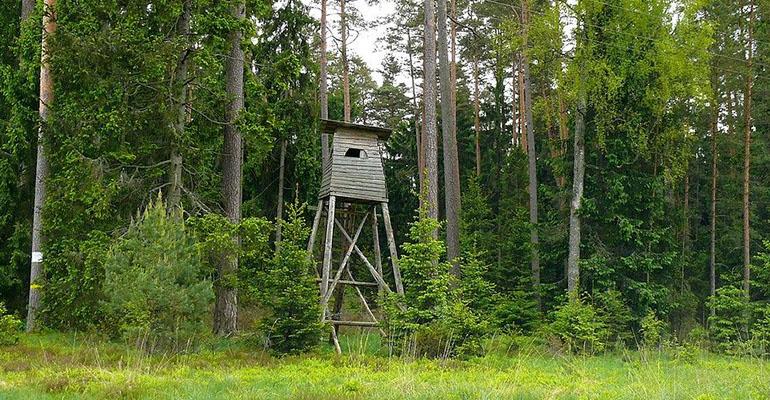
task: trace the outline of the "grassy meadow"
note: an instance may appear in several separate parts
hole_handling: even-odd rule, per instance
[[[40,334],[25,336],[18,345],[0,348],[0,400],[29,399],[645,399],[770,399],[769,362],[764,360],[721,356],[693,350],[662,352],[626,352],[597,356],[560,356],[534,345],[514,346],[493,344],[487,356],[465,360],[417,360],[388,357],[375,336],[348,336],[343,343],[346,354],[335,356],[328,347],[309,355],[275,358],[242,343],[213,343],[193,354],[170,356],[141,354],[123,345],[81,335]]]

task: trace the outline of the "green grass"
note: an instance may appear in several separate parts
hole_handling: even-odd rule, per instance
[[[211,344],[197,354],[174,356],[145,356],[118,344],[83,335],[43,334],[26,336],[18,345],[0,348],[0,399],[349,399],[713,399],[770,399],[769,363],[763,360],[725,357],[701,352],[680,357],[673,353],[628,353],[587,357],[567,357],[554,355],[536,346],[526,346],[514,353],[497,348],[484,357],[467,360],[408,360],[385,356],[376,336],[349,336],[342,342],[347,354],[337,357],[327,347],[311,355],[281,358],[271,357],[240,342],[222,342]]]

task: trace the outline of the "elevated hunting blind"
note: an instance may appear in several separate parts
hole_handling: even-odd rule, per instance
[[[393,280],[397,292],[403,294],[403,287],[399,270],[396,246],[387,203],[388,199],[381,153],[381,142],[387,140],[391,133],[389,129],[322,119],[322,134],[332,135],[331,157],[324,166],[318,204],[307,249],[312,256],[321,219],[325,217],[325,234],[323,240],[323,258],[316,270],[317,280],[320,286],[321,320],[332,325],[332,336],[337,352],[341,351],[337,337],[338,326],[377,327],[378,322],[361,289],[372,288],[387,292],[392,291],[384,277],[380,245],[378,216],[381,215],[385,229],[392,269]],[[329,310],[329,302],[335,294],[339,297],[346,286],[352,287],[366,312],[368,320],[342,320],[341,300],[335,297],[335,310]],[[374,263],[362,252],[358,239],[368,219],[371,225],[373,242],[371,247]],[[354,252],[366,268],[367,274],[373,281],[356,279],[351,268],[351,257]],[[332,269],[335,225],[343,239],[339,254],[341,258],[338,268]],[[349,231],[358,226],[352,238]]]
[[[327,198],[334,195],[338,200],[358,202],[371,202],[376,203],[387,202],[387,193],[380,149],[380,141],[386,141],[390,135],[390,130],[382,128],[361,125],[347,124],[335,121],[323,120],[322,127],[323,134],[332,134],[332,151],[330,162],[324,168],[319,198]]]

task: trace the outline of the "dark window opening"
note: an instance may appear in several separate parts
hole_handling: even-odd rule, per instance
[[[367,158],[366,152],[364,150],[355,148],[350,148],[345,152],[345,157],[360,158]]]

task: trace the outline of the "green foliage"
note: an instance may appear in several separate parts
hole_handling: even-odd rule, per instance
[[[113,243],[105,257],[104,301],[103,306],[106,317],[105,327],[113,334],[133,343],[143,351],[184,351],[193,348],[208,332],[207,324],[209,307],[213,298],[211,281],[205,279],[199,251],[193,238],[188,233],[181,217],[181,211],[174,211],[168,214],[162,201],[158,200],[150,205],[129,228],[127,232]]]
[[[607,344],[617,346],[621,346],[628,343],[633,336],[631,329],[631,324],[633,320],[630,309],[626,304],[621,293],[616,290],[607,290],[594,295],[594,299],[597,310],[604,322],[607,328],[608,340]]]
[[[22,326],[23,326],[22,321],[17,317],[8,313],[4,303],[0,302],[0,346],[12,345],[18,342]]]
[[[410,232],[411,241],[403,244],[399,264],[401,268],[405,290],[404,295],[390,294],[386,296],[384,304],[386,316],[384,326],[391,351],[409,355],[446,358],[452,356],[478,353],[481,349],[480,339],[487,330],[487,323],[468,304],[473,301],[473,295],[491,289],[488,285],[479,281],[478,277],[481,271],[478,265],[472,263],[471,276],[464,287],[462,283],[456,281],[449,272],[451,265],[447,262],[439,261],[445,252],[444,244],[433,237],[433,232],[439,228],[438,221],[423,216],[412,224]],[[476,306],[483,307],[483,303]]]
[[[583,300],[569,301],[555,310],[551,316],[552,321],[548,327],[549,333],[556,337],[569,353],[584,354],[592,354],[604,351],[609,333],[604,319],[596,308],[591,304]]]
[[[715,314],[709,317],[708,321],[709,337],[717,350],[724,351],[732,351],[737,349],[739,344],[748,339],[746,330],[748,326],[750,313],[749,310],[750,304],[743,290],[734,286],[725,286],[717,289],[715,296],[708,299],[708,307],[714,310]]]
[[[646,348],[660,348],[662,345],[662,340],[665,326],[665,322],[659,319],[651,309],[642,319],[640,323],[642,336],[642,345]]]
[[[223,215],[215,213],[208,213],[200,217],[190,217],[186,223],[196,240],[196,246],[205,260],[206,270],[209,275],[213,275],[222,257],[237,257],[241,262],[243,268],[239,268],[238,275],[218,278],[226,282],[227,287],[247,288],[254,283],[254,264],[259,265],[265,262],[269,257],[271,250],[269,241],[273,226],[267,219],[255,217],[244,218],[238,223],[233,222]]]
[[[305,248],[309,230],[302,218],[304,207],[295,205],[288,207],[286,219],[280,221],[282,228],[282,241],[276,244],[277,248],[268,265],[268,270],[258,276],[262,283],[253,289],[260,291],[259,295],[270,312],[270,315],[262,319],[258,326],[265,336],[267,348],[276,353],[282,354],[306,352],[320,344],[319,340],[323,331],[323,326],[320,322],[321,311],[318,299],[318,287],[311,272],[314,267],[311,257]]]

